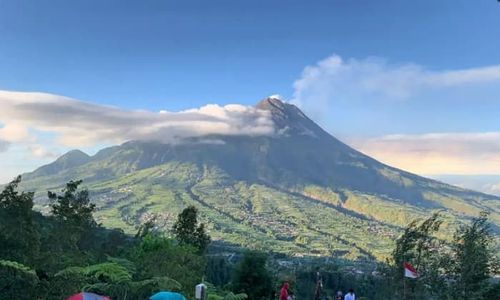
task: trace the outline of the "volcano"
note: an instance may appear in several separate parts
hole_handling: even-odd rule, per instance
[[[46,210],[46,191],[60,189],[66,181],[82,179],[98,208],[95,218],[105,226],[121,228],[132,233],[138,225],[154,216],[158,226],[168,230],[181,210],[190,204],[198,207],[213,239],[245,247],[264,249],[296,256],[329,255],[357,259],[361,258],[380,259],[386,257],[402,227],[415,218],[423,218],[434,212],[441,211],[445,220],[445,232],[483,211],[489,211],[497,233],[500,222],[500,198],[431,180],[384,164],[354,149],[335,138],[310,119],[298,108],[275,97],[268,97],[255,106],[269,112],[275,126],[275,134],[258,136],[235,136],[213,135],[186,139],[181,143],[167,144],[156,141],[132,141],[104,149],[92,156],[77,150],[70,151],[53,162],[23,176],[23,188],[37,192],[37,209]]]

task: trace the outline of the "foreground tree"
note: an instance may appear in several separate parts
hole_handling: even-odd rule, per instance
[[[201,282],[206,265],[205,259],[194,247],[187,245],[180,245],[173,240],[158,234],[148,234],[140,241],[131,254],[131,259],[137,267],[136,278],[143,280],[151,278],[165,277],[172,278],[179,282],[182,288],[181,290],[188,296],[193,296],[194,286]]]
[[[454,295],[453,299],[488,299],[484,296],[488,293],[489,287],[489,281],[493,260],[493,250],[491,246],[493,241],[490,224],[488,222],[488,213],[482,212],[479,217],[473,219],[471,223],[461,228],[456,232],[452,249],[453,251],[453,263],[452,268],[454,280],[453,287]]]
[[[70,181],[62,191],[62,194],[58,194],[48,191],[48,197],[51,202],[52,213],[59,224],[59,240],[61,244],[70,248],[83,250],[82,249],[88,248],[87,242],[92,241],[93,230],[98,227],[93,217],[93,213],[95,210],[95,204],[91,203],[88,190],[77,190],[82,181]]]
[[[431,294],[441,293],[444,280],[442,268],[446,262],[445,256],[441,256],[439,252],[443,247],[443,242],[434,237],[434,233],[438,231],[442,222],[438,213],[423,221],[415,220],[409,224],[402,235],[396,242],[396,247],[389,262],[391,267],[389,271],[390,281],[398,299],[405,297],[408,299],[422,299]],[[407,280],[404,276],[404,262],[409,262],[413,264],[420,276],[418,280]]]
[[[21,176],[18,176],[14,181],[10,182],[0,194],[0,258],[17,261],[26,264],[34,263],[33,262],[37,256],[40,244],[40,238],[34,222],[34,214],[32,210],[33,206],[33,193],[17,192],[18,185],[21,181]]]
[[[193,206],[189,206],[182,211],[173,227],[173,231],[178,241],[182,244],[186,245],[190,245],[196,248],[201,254],[205,251],[208,246],[210,242],[210,238],[206,231],[203,223],[199,224],[197,218],[198,210]]]
[[[236,269],[233,283],[235,292],[241,293],[245,293],[249,299],[253,299],[257,300],[262,299],[268,299],[273,289],[272,278],[269,271],[266,266],[267,260],[267,256],[263,253],[252,251],[247,251],[244,256],[243,259]]]

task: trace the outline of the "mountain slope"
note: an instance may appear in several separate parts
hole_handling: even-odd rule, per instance
[[[132,231],[135,225],[156,214],[160,226],[170,227],[177,213],[187,205],[193,204],[199,207],[213,237],[237,244],[299,255],[319,255],[334,254],[349,257],[381,258],[386,255],[400,227],[416,217],[424,217],[435,211],[444,210],[446,219],[445,226],[452,227],[484,210],[488,210],[497,227],[500,223],[500,198],[448,185],[387,166],[355,150],[328,134],[294,106],[271,97],[258,103],[258,108],[270,111],[276,127],[276,134],[272,136],[207,136],[185,140],[182,144],[164,144],[157,142],[134,141],[105,149],[90,158],[77,152],[70,152],[56,161],[25,176],[24,187],[37,191],[59,187],[70,179],[84,179],[99,207],[97,218],[106,225],[120,227]],[[38,193],[41,210],[45,204],[43,194]]]
[[[54,175],[66,170],[78,167],[90,161],[91,157],[85,153],[79,150],[72,150],[61,156],[57,160],[52,163],[43,166],[37,169],[33,172],[27,175],[25,179],[46,176]]]

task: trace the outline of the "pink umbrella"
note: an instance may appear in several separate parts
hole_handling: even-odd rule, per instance
[[[67,300],[111,300],[109,297],[97,295],[97,294],[85,292],[84,292],[70,296]]]

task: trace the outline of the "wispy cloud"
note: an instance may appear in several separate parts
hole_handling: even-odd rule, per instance
[[[61,154],[59,153],[50,151],[44,146],[40,144],[35,144],[28,146],[28,148],[33,156],[37,158],[55,158],[59,156]]]
[[[417,135],[390,135],[367,139],[355,139],[350,141],[351,145],[363,152],[385,163],[419,174],[500,174],[500,132],[487,132],[485,133],[436,133]]]
[[[345,60],[337,55],[333,55],[305,68],[301,76],[294,84],[294,94],[292,102],[306,110],[320,116],[328,113],[329,109],[344,101],[355,102],[364,102],[382,100],[406,100],[429,90],[449,89],[460,86],[500,83],[500,65],[496,65],[476,68],[452,70],[431,70],[419,65],[410,63],[402,64],[392,64],[382,58],[352,59]]]
[[[430,69],[414,63],[395,64],[380,58],[344,59],[336,54],[304,68],[301,76],[294,84],[293,102],[314,118],[319,121],[330,131],[341,135],[356,148],[388,164],[421,174],[500,174],[500,130],[497,111],[500,107],[498,100],[500,93],[500,64],[474,68],[449,70]],[[406,134],[409,132],[438,132],[426,134]],[[473,133],[459,132],[465,128]],[[399,132],[404,133],[399,135],[391,134]]]
[[[6,124],[1,128],[0,129],[0,139],[3,139],[4,141],[15,142],[23,141],[32,140],[35,138],[28,133],[28,129],[27,127],[20,124],[16,121],[15,120]],[[1,108],[1,103],[0,105],[0,110]]]
[[[272,121],[268,113],[250,106],[236,105],[219,106],[214,104],[179,112],[135,110],[129,110],[86,102],[51,94],[0,91],[0,122],[5,125],[0,130],[0,138],[8,142],[37,141],[33,131],[49,132],[57,135],[57,142],[66,146],[79,147],[105,143],[118,143],[129,140],[157,140],[165,142],[176,142],[184,138],[201,136],[210,134],[231,135],[263,135],[272,134],[274,130]],[[43,154],[38,148],[37,153]]]

